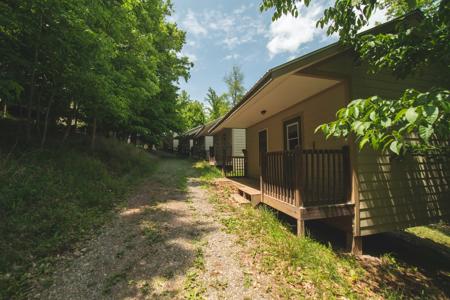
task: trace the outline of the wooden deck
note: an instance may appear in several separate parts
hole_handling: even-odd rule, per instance
[[[228,178],[229,181],[235,185],[240,195],[250,201],[253,206],[263,203],[269,206],[294,218],[302,221],[332,218],[349,216],[350,218],[354,213],[354,203],[346,203],[300,207],[294,205],[268,195],[262,195],[259,182],[257,180],[249,178]]]

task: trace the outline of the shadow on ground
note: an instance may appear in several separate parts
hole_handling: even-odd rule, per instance
[[[385,293],[387,289],[395,289],[407,297],[413,295],[419,298],[433,298],[435,293],[450,298],[450,249],[440,244],[435,243],[428,239],[424,239],[403,231],[371,235],[363,238],[363,246],[364,256],[358,259],[365,270],[371,275],[368,283],[376,292]],[[331,246],[339,255],[343,255],[347,250],[345,233],[323,222],[314,220],[306,222],[306,230],[310,237],[323,244]],[[289,227],[294,235],[296,232],[296,220],[267,206],[267,208],[275,213],[283,224]]]

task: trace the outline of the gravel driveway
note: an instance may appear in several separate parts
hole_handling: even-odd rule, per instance
[[[208,192],[202,188],[190,162],[173,159],[165,159],[160,162],[157,172],[129,199],[125,208],[121,210],[110,224],[106,225],[96,237],[79,246],[77,250],[61,259],[53,276],[53,284],[46,289],[36,289],[36,298],[45,299],[227,299],[269,299],[263,288],[268,279],[245,268],[239,257],[243,249],[237,244],[234,236],[226,233],[220,221],[224,213],[217,210],[208,200]]]

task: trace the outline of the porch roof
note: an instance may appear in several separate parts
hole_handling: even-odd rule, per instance
[[[224,128],[246,128],[272,116],[322,91],[339,83],[339,79],[334,80],[329,78],[320,78],[301,73],[302,70],[324,60],[332,57],[349,49],[338,43],[335,43],[271,69],[248,91],[240,103],[233,108],[224,118],[212,126],[208,133],[213,134]]]

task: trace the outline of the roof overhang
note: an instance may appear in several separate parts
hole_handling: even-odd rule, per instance
[[[301,73],[301,71],[313,65],[337,55],[349,49],[348,47],[344,47],[337,43],[333,44],[315,51],[272,69],[267,72],[247,93],[241,102],[237,105],[221,120],[212,126],[208,133],[213,134],[225,128],[246,128],[272,116],[300,102],[305,100],[318,93],[339,83],[339,79],[320,78]]]
[[[274,79],[259,93],[249,100],[213,130],[215,132],[225,128],[247,128],[262,121],[307,99],[340,83],[340,80],[319,78],[306,75],[292,74]]]

